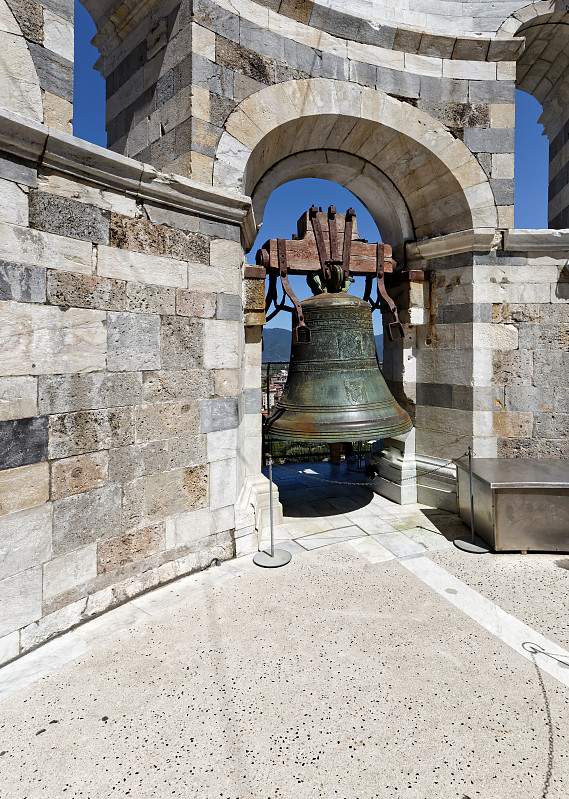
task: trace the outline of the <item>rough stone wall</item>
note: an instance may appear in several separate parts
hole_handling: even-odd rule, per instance
[[[35,119],[59,130],[71,131],[73,90],[74,12],[73,0],[0,0],[0,44],[4,53],[0,70],[0,104],[5,108]]]
[[[425,322],[416,327],[416,383],[409,379],[409,387],[416,392],[416,453],[445,459],[460,456],[471,442],[478,457],[567,457],[569,453],[568,379],[569,373],[569,278],[565,246],[553,234],[509,231],[487,251],[466,252],[428,259],[424,264],[428,280],[424,285]]]
[[[185,210],[183,191],[191,204],[196,186],[179,183],[170,203],[142,196],[144,166],[117,156],[101,182],[106,152],[68,137],[47,136],[47,129],[19,127],[18,138],[36,137],[35,162],[2,153],[0,169],[0,660],[8,660],[66,629],[142,591],[234,554],[235,503],[246,469],[238,452],[251,413],[256,424],[261,400],[255,391],[241,389],[245,354],[241,286],[242,252],[239,227]],[[70,153],[78,160],[61,171],[53,166],[56,152]],[[173,181],[152,171],[147,180],[159,193]],[[96,182],[79,179],[83,163],[100,179]],[[226,197],[215,196],[218,220]]]

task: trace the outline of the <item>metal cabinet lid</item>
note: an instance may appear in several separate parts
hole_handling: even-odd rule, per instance
[[[506,488],[510,487],[527,488],[537,487],[546,488],[562,488],[569,489],[569,459],[550,459],[522,458],[510,460],[491,458],[478,459],[473,459],[473,475],[478,479],[489,484],[491,488]],[[464,457],[455,461],[458,467],[464,470],[468,470],[468,459]]]

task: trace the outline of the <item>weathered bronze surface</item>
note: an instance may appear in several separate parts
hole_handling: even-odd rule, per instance
[[[325,293],[301,302],[309,340],[293,342],[288,379],[281,399],[275,406],[267,422],[266,430],[269,437],[274,439],[331,442],[342,442],[375,440],[408,432],[412,427],[411,419],[395,400],[388,388],[378,365],[372,323],[371,309],[368,303],[352,295],[344,293]]]

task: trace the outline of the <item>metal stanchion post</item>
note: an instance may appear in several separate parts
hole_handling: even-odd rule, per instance
[[[473,488],[473,475],[472,450],[469,446],[468,451],[469,476],[470,512],[470,519],[471,537],[470,541],[460,539],[454,540],[454,545],[459,549],[466,552],[474,554],[483,554],[491,552],[489,547],[480,539],[475,535],[474,493]]]
[[[260,551],[255,554],[253,561],[256,565],[266,568],[275,568],[283,566],[289,563],[292,557],[291,553],[286,550],[279,549],[275,549],[274,542],[273,494],[273,476],[272,467],[273,465],[272,458],[269,454],[268,461],[270,490],[269,499],[270,535],[270,551]]]

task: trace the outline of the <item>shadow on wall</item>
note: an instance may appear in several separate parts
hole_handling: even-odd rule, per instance
[[[556,286],[555,293],[557,299],[569,300],[569,263],[567,263],[562,269]]]

